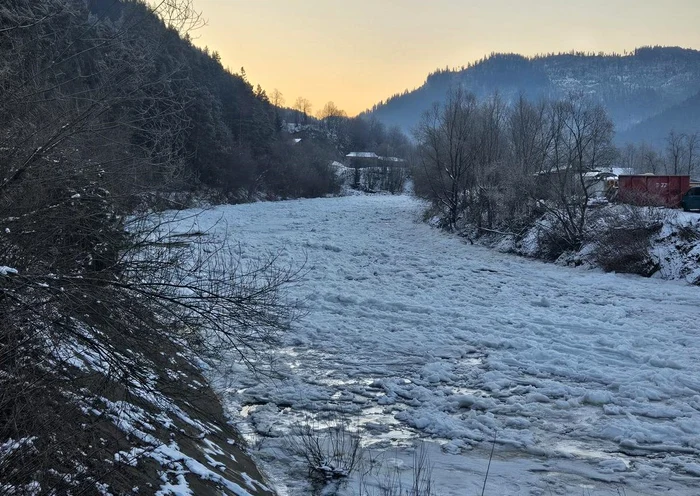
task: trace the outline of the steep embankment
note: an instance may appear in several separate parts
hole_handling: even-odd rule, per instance
[[[0,299],[3,317],[0,338],[2,433],[0,444],[0,493],[10,495],[76,494],[215,495],[245,496],[274,494],[246,452],[246,446],[229,423],[216,396],[201,373],[204,364],[172,333],[163,333],[149,324],[151,311],[159,305],[149,306],[142,291],[109,293],[88,274],[77,279],[82,292],[77,291],[74,279],[57,276],[39,277],[4,266],[0,268]],[[123,318],[134,321],[134,328],[123,325]],[[162,321],[169,312],[165,313],[155,318]]]
[[[100,439],[99,446],[93,453],[95,459],[91,474],[106,493],[119,494],[135,493],[139,494],[217,496],[224,494],[233,496],[272,495],[272,491],[248,454],[245,444],[224,414],[219,399],[211,389],[201,370],[202,363],[189,354],[181,345],[163,340],[151,353],[124,347],[118,350],[123,367],[146,367],[140,372],[148,379],[142,382],[116,383],[109,381],[110,370],[103,367],[101,358],[80,347],[64,349],[63,353],[72,355],[71,362],[76,368],[74,372],[76,382],[84,384],[83,395],[77,402],[83,412],[67,420],[87,426],[91,436]],[[73,449],[92,449],[78,442]]]
[[[0,495],[130,494],[202,495],[270,493],[221,411],[218,401],[184,349],[192,350],[201,319],[224,307],[211,296],[221,295],[200,284],[200,309],[195,298],[184,299],[183,280],[172,279],[181,262],[172,249],[187,243],[154,240],[148,225],[135,226],[133,214],[159,192],[192,188],[194,182],[228,192],[247,185],[258,155],[275,135],[272,105],[242,77],[225,71],[217,57],[195,47],[184,33],[200,19],[188,1],[156,2],[117,0],[14,0],[0,4],[0,253]]]

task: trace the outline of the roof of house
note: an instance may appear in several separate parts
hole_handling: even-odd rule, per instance
[[[373,152],[351,152],[346,155],[347,158],[357,158],[374,159],[382,161],[397,162],[407,162],[404,159],[396,157],[387,157],[379,156]]]
[[[351,158],[371,158],[378,159],[380,158],[376,153],[372,152],[351,152],[346,155],[346,157]]]

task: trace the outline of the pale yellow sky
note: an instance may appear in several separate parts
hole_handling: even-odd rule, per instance
[[[395,93],[421,85],[428,73],[438,68],[466,65],[492,52],[515,52],[528,55],[569,50],[622,52],[643,45],[672,45],[700,49],[700,0],[355,0],[195,0],[196,8],[203,12],[208,24],[193,35],[197,44],[220,52],[224,65],[237,72],[243,65],[251,82],[262,86],[269,93],[275,88],[282,92],[289,107],[299,95],[312,101],[314,113],[330,100],[350,115],[354,115]]]

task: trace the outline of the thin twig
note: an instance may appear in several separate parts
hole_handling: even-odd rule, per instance
[[[483,484],[481,495],[482,496],[484,496],[485,492],[486,485],[490,469],[490,467],[495,448],[496,440],[497,433],[494,431],[494,436],[493,440],[492,447],[488,463],[486,474],[484,479]]]

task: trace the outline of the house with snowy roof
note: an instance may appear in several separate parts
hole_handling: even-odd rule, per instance
[[[395,157],[382,157],[373,152],[351,152],[346,155],[346,162],[348,167],[354,169],[353,180],[352,184],[354,188],[359,189],[361,188],[370,191],[378,189],[394,191],[398,188],[397,183],[403,184],[406,175],[405,171],[397,170],[408,166],[407,160]]]
[[[351,152],[346,155],[347,161],[349,166],[355,168],[380,167],[397,167],[406,166],[407,164],[406,160],[396,157],[382,157],[373,152]]]

